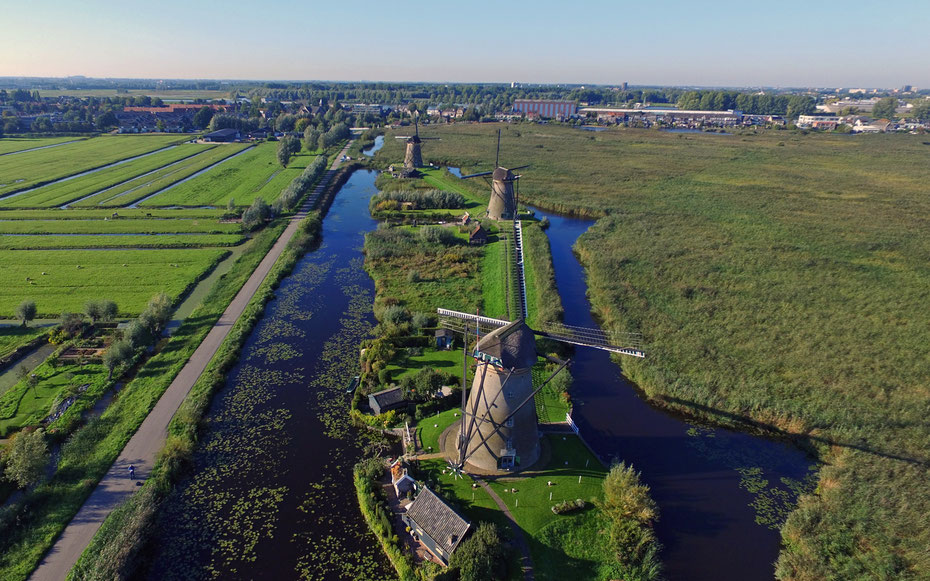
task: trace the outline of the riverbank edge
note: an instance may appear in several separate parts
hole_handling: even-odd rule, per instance
[[[141,563],[137,557],[150,540],[154,532],[154,521],[159,508],[190,467],[190,460],[200,436],[201,423],[216,393],[225,385],[228,373],[238,361],[241,348],[264,314],[265,305],[274,298],[274,291],[283,279],[291,273],[302,256],[318,247],[321,240],[322,222],[336,193],[357,167],[353,164],[339,170],[320,197],[319,208],[301,222],[299,229],[239,318],[179,409],[168,428],[168,437],[150,476],[141,489],[107,518],[68,576],[69,580],[131,578]]]
[[[353,469],[353,481],[360,510],[371,532],[378,540],[384,553],[394,568],[401,581],[413,581],[419,578],[408,556],[388,536],[389,531],[385,531],[382,526],[378,526],[380,513],[390,520],[392,518],[390,514],[385,512],[379,501],[377,491],[373,488],[376,484],[366,478],[358,464]]]

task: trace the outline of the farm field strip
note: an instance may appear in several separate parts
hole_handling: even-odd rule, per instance
[[[188,157],[180,161],[148,173],[72,203],[69,207],[88,207],[97,206],[112,207],[128,205],[169,187],[195,174],[243,151],[246,147],[234,146],[213,147],[195,156]]]
[[[203,146],[186,144],[153,153],[128,161],[89,172],[78,177],[68,178],[27,191],[15,193],[0,200],[0,207],[56,207],[120,185],[128,180],[132,180],[198,155],[209,150],[210,146]]]
[[[30,220],[0,221],[0,234],[35,235],[74,234],[161,234],[184,233],[224,234],[240,233],[241,229],[239,223],[222,223],[212,219],[202,220],[179,219],[171,220],[133,219],[116,219],[112,220]]]
[[[56,137],[54,138],[14,138],[0,139],[0,156],[8,155],[16,153],[23,153],[44,148],[50,148],[86,139],[79,137]]]
[[[35,235],[0,235],[0,250],[72,249],[127,248],[188,248],[208,246],[229,246],[241,243],[244,239],[243,234],[212,234],[190,233],[171,234],[167,233],[135,234],[114,233],[101,235],[67,234]]]
[[[63,209],[55,208],[51,209],[5,210],[0,209],[0,223],[19,221],[48,220],[65,221],[93,221],[107,219],[121,220],[126,219],[165,220],[170,219],[219,219],[225,213],[225,209],[204,208],[166,209],[136,209],[122,208],[115,212],[111,209]]]
[[[247,205],[257,198],[261,197],[269,202],[273,201],[284,187],[300,174],[301,169],[294,167],[282,170],[276,159],[276,145],[272,143],[264,143],[218,168],[205,173],[140,202],[140,206],[201,205],[225,205],[229,199],[233,199],[237,205]]]
[[[0,252],[0,272],[4,272],[4,284],[0,289],[0,317],[12,317],[17,305],[26,298],[35,301],[40,315],[57,316],[63,311],[80,312],[88,298],[97,297],[115,301],[122,316],[139,314],[155,293],[164,292],[175,299],[227,254],[228,250],[217,248],[194,249],[32,250]]]
[[[105,136],[92,138],[52,148],[42,149],[11,156],[0,156],[0,195],[10,194],[124,161],[179,143],[189,138],[189,136],[169,135],[155,135],[151,136]]]

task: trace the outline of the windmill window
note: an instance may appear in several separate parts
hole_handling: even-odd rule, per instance
[[[508,427],[513,427],[514,423],[512,416],[511,418],[506,419],[505,426]]]

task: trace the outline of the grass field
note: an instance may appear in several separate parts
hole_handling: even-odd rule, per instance
[[[782,531],[785,546],[776,571],[780,579],[856,579],[926,577],[930,574],[930,520],[930,496],[924,492],[930,475],[928,404],[930,313],[925,305],[930,282],[927,185],[930,181],[926,136],[804,134],[786,131],[744,132],[729,136],[615,129],[594,134],[556,125],[503,125],[502,164],[532,163],[520,183],[524,199],[552,210],[607,217],[599,221],[578,243],[596,313],[609,327],[644,333],[649,358],[623,362],[624,370],[654,402],[720,423],[791,434],[824,461],[817,493],[803,497]],[[430,142],[430,157],[469,169],[484,166],[499,126],[461,125],[423,131],[444,139]],[[379,157],[397,159],[400,146],[389,138]]]
[[[0,155],[41,147],[84,139],[80,137],[51,137],[49,138],[0,138]]]
[[[244,206],[251,204],[254,199],[263,198],[269,203],[278,197],[282,189],[298,176],[306,165],[296,162],[288,168],[282,168],[276,159],[277,143],[264,143],[196,178],[174,187],[143,202],[141,206],[189,206],[210,205],[225,206],[231,198],[237,205]]]
[[[48,328],[36,327],[10,326],[0,326],[0,357],[3,357],[23,345],[28,343],[40,335],[48,332]]]
[[[0,252],[0,269],[4,274],[5,283],[0,289],[0,317],[12,317],[16,306],[25,299],[35,300],[39,314],[56,317],[64,310],[80,312],[88,299],[108,299],[116,302],[122,315],[138,314],[152,296],[160,292],[165,292],[174,298],[183,293],[187,286],[212,267],[227,252],[221,249],[206,248],[202,249],[141,250],[45,250]]]
[[[96,206],[113,207],[130,205],[144,198],[169,187],[243,151],[248,146],[228,144],[213,149],[163,168],[156,171],[122,183],[117,187],[112,188],[77,202],[73,207],[89,207]]]
[[[142,234],[165,233],[195,233],[234,234],[241,232],[241,226],[237,223],[222,223],[214,219],[183,219],[165,220],[143,219],[121,219],[105,220],[32,220],[0,221],[0,234],[116,234],[133,233]]]
[[[80,249],[127,248],[131,249],[142,248],[196,248],[208,246],[232,246],[240,243],[245,239],[241,233],[235,234],[155,234],[139,235],[129,234],[99,235],[12,235],[0,236],[0,250]]]
[[[56,147],[0,157],[0,195],[12,193],[154,151],[185,140],[190,137],[175,135],[149,135],[145,136],[102,136]]]
[[[122,208],[115,211],[111,209],[69,209],[15,210],[0,210],[0,222],[27,220],[68,220],[79,221],[121,219],[139,219],[152,220],[173,218],[184,219],[210,219],[217,220],[226,212],[225,208],[158,209],[142,209]]]
[[[52,183],[21,194],[12,195],[0,200],[0,207],[39,208],[60,206],[105,189],[112,188],[127,181],[188,158],[195,157],[212,147],[208,145],[185,144],[180,146],[170,148],[124,163],[92,172],[80,177]]]

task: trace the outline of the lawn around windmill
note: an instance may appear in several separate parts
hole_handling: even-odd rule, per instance
[[[449,466],[456,456],[456,435],[462,428],[461,387],[463,368],[467,384],[478,386],[482,379],[475,380],[474,331],[467,356],[462,351],[462,335],[444,331],[434,313],[438,307],[508,319],[520,318],[512,222],[486,219],[487,199],[477,181],[463,182],[444,169],[409,167],[418,156],[420,144],[408,138],[405,171],[382,174],[377,181],[381,193],[371,200],[372,215],[385,221],[365,238],[366,268],[376,281],[375,311],[379,321],[378,336],[363,345],[361,384],[353,399],[353,418],[376,427],[409,427],[412,438],[404,437],[407,457],[415,460],[406,470],[425,487],[439,494],[462,514],[476,522],[490,519],[509,538],[512,525],[521,528],[532,562],[545,566],[535,568],[536,578],[555,579],[582,571],[584,576],[631,575],[630,563],[618,563],[598,531],[609,527],[599,503],[607,470],[572,432],[547,435],[535,449],[532,439],[519,445],[530,446],[519,460],[533,465],[512,475],[505,471],[492,479],[490,487],[517,521],[510,522],[489,494]],[[530,215],[523,214],[523,229],[530,232],[525,259],[528,321],[557,321],[561,311],[546,238]],[[569,377],[567,371],[546,382],[559,365],[537,359],[533,348],[524,382],[528,393],[540,385],[545,386],[520,413],[529,420],[563,426],[570,410]],[[381,540],[402,578],[423,556],[442,561],[443,555],[417,548],[417,541],[410,537]],[[516,550],[507,557],[510,578],[519,578],[519,560]],[[480,462],[491,474],[501,467],[502,457],[492,457]],[[498,213],[513,213],[517,202],[502,200]],[[404,547],[420,556],[410,562],[394,547]],[[499,194],[513,196],[513,173]],[[478,243],[472,234],[479,225],[489,235]],[[571,537],[553,533],[566,527],[580,531]],[[470,399],[481,398],[483,387],[472,387]],[[643,560],[655,564],[655,548]],[[509,455],[503,459],[505,468],[517,458]],[[544,341],[542,349],[557,349],[557,345]],[[367,508],[364,513],[395,510]],[[381,529],[372,522],[373,531],[381,537]],[[481,437],[501,438],[486,431]],[[495,450],[505,442],[490,445]]]

